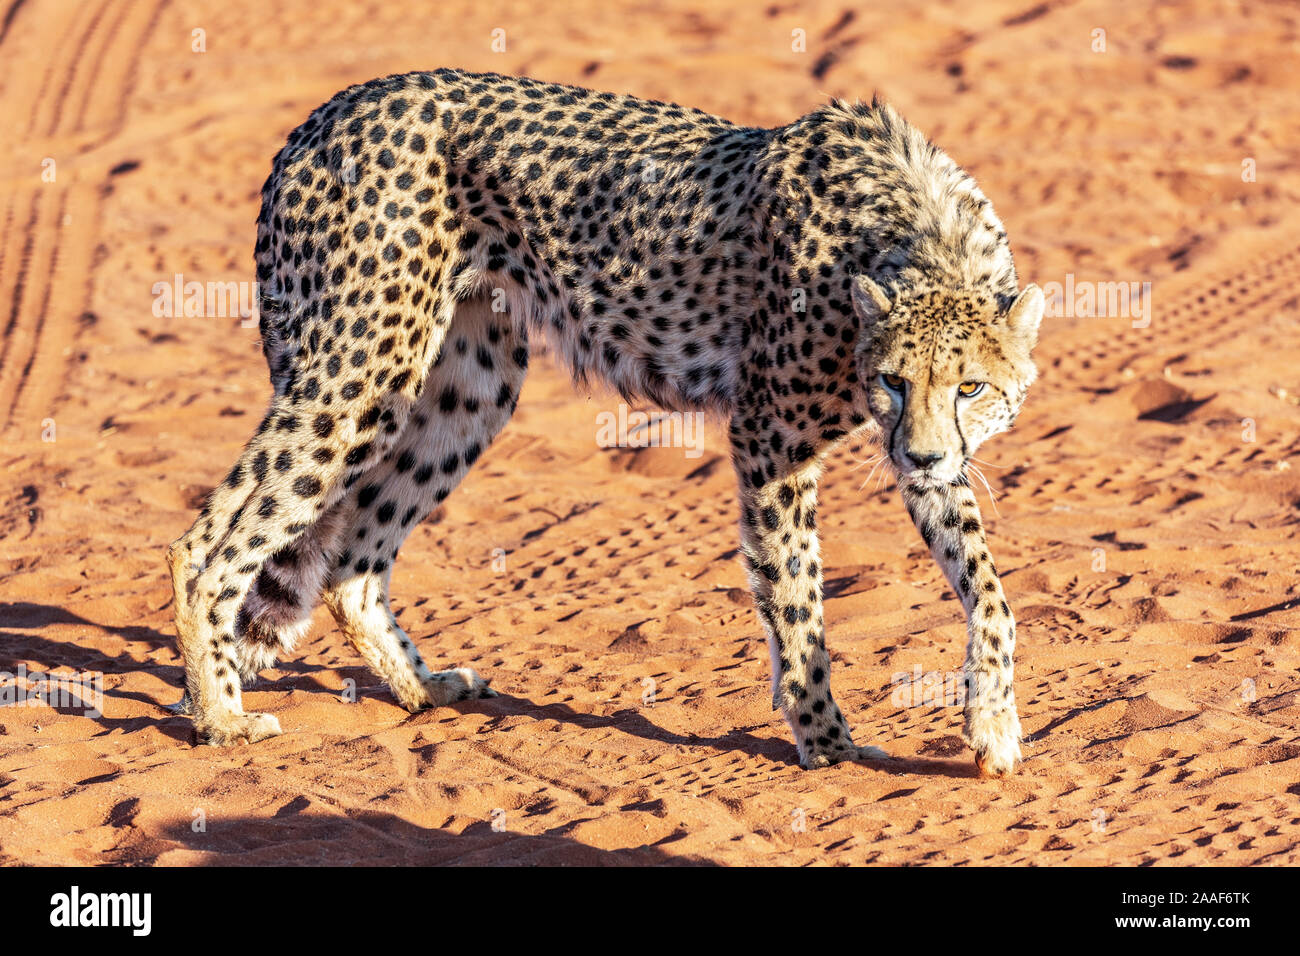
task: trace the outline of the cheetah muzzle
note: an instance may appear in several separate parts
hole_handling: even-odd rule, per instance
[[[528,364],[530,334],[544,336],[573,376],[673,410],[708,410],[726,417],[739,488],[741,548],[772,655],[774,704],[786,716],[805,768],[883,756],[875,747],[857,747],[831,693],[816,512],[817,479],[827,451],[850,435],[875,434],[915,525],[962,601],[968,624],[964,733],[984,773],[1006,774],[1021,756],[1013,686],[1014,620],[997,576],[967,472],[979,444],[1010,427],[1036,374],[1031,356],[1044,306],[1037,287],[1019,288],[1005,230],[974,181],[887,105],[829,103],[784,128],[755,129],[670,104],[511,77],[441,70],[380,79],[341,91],[289,136],[263,189],[256,248],[261,337],[274,391],[266,416],[194,524],[169,550],[187,692],[180,706],[209,743],[251,742],[280,733],[274,716],[242,712],[241,688],[296,643],[322,599],[362,657],[410,711],[493,694],[472,669],[431,672],[389,608],[389,578],[401,544],[418,521],[444,501],[512,416]]]

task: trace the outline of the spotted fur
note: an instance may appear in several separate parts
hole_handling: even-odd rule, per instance
[[[410,710],[492,693],[468,668],[432,674],[388,608],[390,570],[406,534],[451,492],[512,415],[528,363],[528,336],[544,335],[579,383],[596,382],[674,410],[709,410],[727,417],[739,486],[742,551],[773,655],[773,699],[793,728],[800,761],[811,767],[880,753],[856,746],[830,690],[816,516],[817,479],[825,452],[847,436],[877,426],[908,509],[965,604],[969,623],[967,737],[990,773],[1009,771],[1020,753],[1011,674],[1015,626],[994,569],[964,469],[980,441],[1010,426],[1033,377],[1032,347],[1043,302],[1035,287],[1019,292],[1005,231],[973,180],[886,105],[831,103],[780,129],[752,129],[684,107],[519,78],[443,70],[380,79],[339,93],[290,135],[263,190],[256,249],[263,345],[274,389],[270,410],[192,528],[169,551],[187,690],[182,704],[207,742],[253,741],[280,732],[274,716],[243,713],[239,688],[302,634],[319,595],[363,657]],[[988,384],[973,398],[956,391],[970,381]]]

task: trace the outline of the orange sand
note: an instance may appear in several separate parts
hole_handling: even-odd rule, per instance
[[[0,669],[102,671],[105,715],[41,708],[0,708],[0,861],[11,863],[942,863],[1300,863],[1300,595],[1297,584],[1300,471],[1297,287],[1300,282],[1300,103],[1295,76],[1296,11],[1283,5],[984,2],[874,5],[575,1],[560,13],[521,2],[47,2],[16,3],[0,26],[0,210],[0,464]],[[1038,354],[1042,374],[1014,431],[984,448],[1000,514],[985,508],[995,555],[1021,626],[1017,678],[1028,762],[1012,780],[981,781],[959,737],[960,710],[891,703],[893,674],[959,669],[965,636],[959,608],[890,489],[865,488],[847,447],[831,462],[821,507],[836,692],[860,742],[885,746],[897,763],[803,772],[767,690],[767,650],[737,562],[732,475],[716,428],[694,460],[678,449],[601,449],[595,415],[618,406],[608,395],[577,395],[546,357],[537,358],[516,418],[435,520],[414,532],[393,577],[397,614],[434,666],[470,665],[491,677],[502,698],[408,717],[356,658],[323,612],[311,637],[244,699],[248,708],[276,713],[286,734],[244,749],[192,748],[190,724],[162,709],[181,693],[163,552],[235,457],[270,393],[255,331],[227,318],[155,318],[154,282],[250,280],[257,193],[284,135],[341,86],[382,74],[445,66],[516,73],[681,102],[756,125],[783,125],[831,95],[868,98],[878,90],[975,174],[1005,220],[1025,281],[1150,281],[1151,324],[1139,329],[1125,316],[1048,318]],[[505,29],[506,52],[491,51],[492,29]],[[794,29],[805,30],[807,52],[791,52]]]

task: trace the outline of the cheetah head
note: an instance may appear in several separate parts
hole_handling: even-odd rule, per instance
[[[852,303],[861,325],[855,357],[870,414],[880,426],[883,448],[902,480],[920,484],[944,485],[964,480],[969,459],[985,440],[1010,428],[1037,373],[1031,357],[1044,309],[1044,296],[1036,285],[1028,285],[1010,304],[984,292],[930,288],[905,290],[892,297],[864,275],[852,280]]]

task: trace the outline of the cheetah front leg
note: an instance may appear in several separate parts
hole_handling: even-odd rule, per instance
[[[795,736],[800,764],[806,768],[824,767],[847,760],[887,756],[876,747],[856,747],[846,721],[833,698],[830,685],[830,662],[825,642],[821,562],[816,524],[816,470],[758,483],[743,456],[737,456],[737,467],[741,474],[741,540],[755,602],[767,633],[772,662],[773,707],[782,711]]]
[[[920,485],[905,478],[900,481],[900,489],[912,519],[962,603],[967,617],[968,641],[965,664],[964,738],[976,753],[977,766],[986,775],[998,776],[1011,772],[1020,758],[1020,731],[1013,686],[1013,658],[1015,643],[1015,623],[989,551],[974,491],[965,483],[944,486]]]

